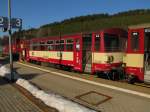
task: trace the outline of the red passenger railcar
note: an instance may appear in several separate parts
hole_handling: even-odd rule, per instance
[[[12,54],[14,58],[18,59],[19,55],[20,50],[21,52],[20,45],[20,39],[15,39],[17,40],[13,40],[12,45]],[[6,56],[9,55],[9,45],[7,44],[5,45],[4,45],[2,50],[2,54]]]
[[[134,83],[136,81],[145,81],[150,82],[150,28],[146,28],[143,26],[134,26],[129,29],[128,38],[128,43],[127,52],[125,57],[125,61],[126,65],[125,70],[129,80],[127,80],[131,83]]]
[[[103,72],[104,73],[109,73],[113,70],[117,71],[120,66],[121,68],[121,66],[123,62],[124,49],[127,37],[127,32],[121,29],[115,28],[110,28],[112,29],[107,29],[99,31],[100,32],[95,32],[83,34],[68,35],[55,37],[41,38],[37,38],[22,42],[22,47],[23,45],[21,52],[22,52],[21,56],[25,59],[29,61],[29,60],[33,61],[32,60],[40,62],[46,62],[50,63],[57,64],[74,69],[74,70],[82,72],[95,73]]]

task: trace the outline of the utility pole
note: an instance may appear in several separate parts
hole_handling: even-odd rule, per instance
[[[14,81],[13,67],[13,60],[12,57],[13,59],[12,54],[12,39],[11,35],[12,31],[11,32],[12,28],[11,30],[12,26],[11,25],[11,0],[8,0],[8,26],[9,40],[9,48],[10,62],[10,71],[11,79],[9,80]]]

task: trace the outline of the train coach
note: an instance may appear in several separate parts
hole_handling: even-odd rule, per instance
[[[12,53],[13,59],[18,60],[19,58],[19,53],[21,49],[20,48],[20,39],[15,39],[14,41],[13,39],[12,46]],[[8,45],[4,45],[2,48],[2,55],[4,56],[8,56],[9,54],[9,45],[7,44]]]
[[[129,29],[128,34],[128,42],[126,55],[124,59],[125,59],[125,62],[123,63],[126,63],[125,68],[125,73],[126,73],[128,77],[128,81],[131,83],[133,83],[137,81],[144,82],[150,82],[150,24],[149,26],[145,25],[139,25],[135,26],[131,26]]]
[[[92,73],[90,74],[99,73],[103,74],[102,73],[106,75],[111,74],[112,71],[118,72],[123,62],[123,57],[125,49],[125,46],[127,38],[127,33],[125,30],[117,28],[113,28],[109,29],[105,29],[98,32],[86,33],[85,34],[81,33],[82,34],[68,35],[55,37],[41,38],[36,38],[22,42],[21,46],[27,46],[25,47],[21,47],[21,53],[22,59],[29,61],[45,62],[52,63],[57,65],[61,65],[61,66],[66,68],[70,68],[76,71],[83,72]]]

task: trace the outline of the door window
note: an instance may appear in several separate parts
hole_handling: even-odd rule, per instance
[[[97,35],[95,37],[95,51],[100,51],[100,37],[101,36]]]
[[[76,41],[76,50],[79,51],[80,51],[80,42],[78,38]]]
[[[137,32],[132,32],[131,37],[131,49],[134,51],[138,51],[139,49],[139,33]]]

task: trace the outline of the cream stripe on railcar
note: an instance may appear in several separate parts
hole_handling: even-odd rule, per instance
[[[58,51],[29,51],[29,56],[35,57],[39,57],[49,59],[47,58],[56,59],[60,59],[60,52]],[[62,52],[62,60],[66,60],[73,61],[73,52]]]
[[[142,54],[126,54],[124,61],[125,62],[127,67],[138,67],[143,68],[144,64],[143,66],[144,62],[143,59],[144,61],[144,55]]]
[[[62,60],[66,60],[73,61],[73,52],[62,52]]]
[[[29,56],[36,57],[45,58],[48,59],[46,58],[59,59],[60,58],[57,51],[29,51]]]
[[[108,62],[107,57],[109,56],[113,56],[114,57],[114,61],[111,63],[118,63],[123,62],[123,57],[124,53],[120,52],[116,53],[92,53],[93,58],[93,62],[99,64],[97,63],[105,64],[106,62],[107,60]]]

